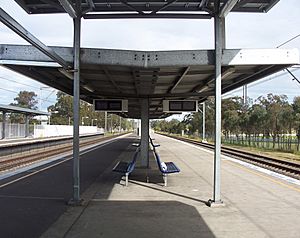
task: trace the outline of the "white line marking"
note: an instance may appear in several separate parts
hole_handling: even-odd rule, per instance
[[[8,198],[23,199],[31,199],[46,200],[64,200],[64,198],[62,197],[42,197],[26,196],[16,196],[4,195],[0,195],[1,198]]]

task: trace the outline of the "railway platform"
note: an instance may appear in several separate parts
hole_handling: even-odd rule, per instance
[[[182,172],[168,176],[168,186],[164,187],[162,178],[152,157],[151,159],[150,169],[146,171],[138,168],[130,175],[128,187],[124,186],[124,181],[120,180],[120,175],[111,171],[114,164],[110,164],[99,176],[92,185],[87,188],[82,196],[85,201],[82,207],[69,207],[65,213],[42,235],[43,238],[50,237],[107,237],[111,238],[118,237],[204,237],[285,237],[294,238],[299,237],[300,231],[299,225],[300,221],[300,186],[288,180],[285,180],[240,164],[222,155],[221,176],[222,174],[221,192],[224,206],[212,208],[207,206],[207,201],[212,197],[213,175],[213,152],[192,145],[159,135],[154,134],[155,142],[161,145],[157,149],[163,161],[173,161]],[[119,154],[118,160],[126,159],[128,155],[127,150]]]

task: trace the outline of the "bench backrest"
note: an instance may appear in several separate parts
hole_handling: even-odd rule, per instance
[[[153,145],[153,139],[149,136],[150,143]]]
[[[161,162],[160,157],[156,151],[154,149],[155,158],[158,165],[160,171],[163,172],[164,172],[164,169],[162,167],[162,163],[161,165],[162,161]]]
[[[133,171],[135,166],[139,151],[140,151],[140,148],[137,148],[134,154],[133,160],[129,163],[128,170],[127,172],[130,173]]]

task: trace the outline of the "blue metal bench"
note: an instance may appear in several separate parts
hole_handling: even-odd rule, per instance
[[[151,146],[152,144],[152,146],[155,151],[155,148],[160,146],[160,144],[154,144],[153,142],[154,138],[153,140],[149,135],[149,139]]]
[[[154,153],[156,161],[158,165],[159,169],[163,176],[164,182],[164,186],[167,186],[167,175],[172,173],[176,173],[180,172],[180,169],[172,162],[162,162],[159,155],[158,154],[154,148]]]
[[[135,152],[133,158],[134,159],[130,162],[119,161],[114,167],[113,170],[115,172],[117,172],[125,174],[125,186],[129,185],[128,184],[128,178],[130,173],[134,170],[136,161],[137,159],[138,154],[140,150],[140,148],[138,147]]]

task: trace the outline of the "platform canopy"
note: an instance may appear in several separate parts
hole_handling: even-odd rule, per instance
[[[50,116],[50,113],[37,110],[35,110],[27,108],[17,107],[19,106],[6,105],[0,104],[0,111],[4,112],[19,113],[29,115],[41,115]]]
[[[299,64],[299,54],[297,50],[270,49],[266,50],[226,49],[225,23],[226,16],[231,12],[267,12],[280,1],[278,0],[200,0],[196,1],[169,0],[131,1],[121,0],[15,0],[28,14],[43,14],[66,13],[73,19],[74,33],[73,48],[59,47],[48,47],[36,38],[0,7],[0,21],[32,45],[28,46],[0,45],[0,63],[6,67],[70,94],[73,94],[73,116],[74,120],[73,155],[73,197],[70,203],[80,205],[79,124],[80,120],[79,105],[79,97],[91,103],[94,98],[121,98],[128,99],[128,113],[121,115],[136,118],[141,118],[141,165],[145,168],[149,166],[149,118],[160,118],[169,116],[162,111],[163,99],[198,99],[203,102],[208,96],[215,96],[215,138],[213,198],[208,201],[209,206],[217,206],[222,204],[220,187],[221,141],[221,94],[279,71],[294,64]],[[81,18],[89,19],[156,18],[201,19],[214,19],[214,50],[170,51],[134,51],[103,49],[91,49],[81,48]]]
[[[104,49],[81,48],[81,99],[91,103],[98,98],[120,98],[129,100],[128,112],[121,115],[133,118],[140,118],[140,99],[149,98],[149,118],[161,118],[170,115],[162,111],[162,99],[196,99],[203,101],[209,96],[214,96],[214,83],[215,75],[214,50],[166,51],[135,51]],[[279,71],[294,64],[299,64],[299,54],[297,49],[292,50],[280,49],[224,49],[222,59],[222,93],[225,93]],[[72,95],[73,72],[64,69],[44,54],[32,46],[10,45],[0,45],[0,64],[12,70],[27,76],[47,85]],[[50,47],[67,62],[72,62],[73,58],[72,48],[62,47]]]
[[[212,17],[215,11],[215,0],[168,0],[151,0],[147,1],[129,0],[81,0],[81,5],[83,12],[83,18],[88,19],[135,18],[194,18],[203,19]],[[72,6],[75,0],[66,1],[64,0],[14,0],[29,14],[65,13],[66,9],[70,15],[74,15],[76,18],[76,12],[72,10]],[[229,11],[234,12],[267,12],[280,0],[220,0],[220,6],[223,10],[223,12]]]

